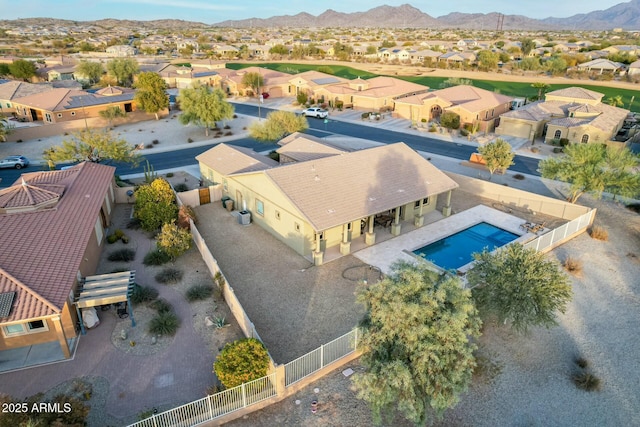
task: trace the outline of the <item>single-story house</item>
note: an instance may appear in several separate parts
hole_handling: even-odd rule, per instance
[[[0,82],[0,113],[6,115],[10,115],[16,112],[14,101],[20,98],[51,91],[53,88],[52,84],[46,83],[36,84],[13,80],[4,80]]]
[[[394,116],[405,118],[417,123],[423,121],[430,122],[436,120],[446,111],[452,111],[459,115],[461,126],[468,125],[476,125],[480,131],[492,132],[500,115],[510,110],[511,104],[514,98],[468,85],[458,85],[447,88],[396,100]]]
[[[403,222],[410,222],[418,227],[423,226],[425,213],[435,210],[438,195],[448,197],[442,214],[450,215],[450,195],[458,184],[405,144],[398,143],[352,152],[346,152],[330,147],[319,148],[322,143],[302,136],[303,140],[292,139],[280,149],[288,161],[281,164],[247,149],[220,144],[197,157],[202,177],[209,183],[222,183],[223,195],[234,199],[235,205],[252,212],[252,220],[303,256],[313,260],[316,265],[323,264],[325,250],[336,246],[343,255],[349,254],[353,240],[360,239],[368,245],[374,245],[377,227],[390,227],[392,235],[400,235]]]
[[[593,60],[579,64],[577,66],[578,70],[595,71],[599,72],[599,74],[603,74],[605,72],[611,73],[615,73],[620,71],[624,69],[624,64],[617,62],[612,61],[604,58],[598,58]]]
[[[78,319],[74,303],[80,279],[95,273],[114,205],[115,167],[94,163],[82,163],[66,170],[24,173],[11,187],[0,190],[0,234],[7,249],[0,251],[0,361],[2,351],[58,341],[65,359],[71,356],[70,342],[78,335],[77,325]]]
[[[110,86],[101,89],[94,93],[73,89],[57,88],[44,92],[15,99],[13,103],[18,119],[34,122],[38,121],[46,124],[50,124],[99,116],[99,112],[111,106],[118,106],[125,112],[131,112],[136,109],[134,99],[135,92],[131,89]]]
[[[629,112],[630,111],[601,102],[604,94],[579,87],[571,87],[547,93],[544,101],[539,101],[526,105],[522,108],[505,113],[500,118],[500,124],[496,129],[497,135],[509,135],[528,139],[532,141],[541,136],[547,144],[553,140],[567,139],[570,143],[587,143],[591,142],[620,145],[614,138],[623,126]]]

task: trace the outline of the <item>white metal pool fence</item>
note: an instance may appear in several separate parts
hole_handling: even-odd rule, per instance
[[[590,226],[596,213],[595,208],[586,213],[530,241],[524,244],[524,248],[532,248],[538,251],[548,251],[559,245],[557,244],[575,235]]]
[[[321,369],[325,366],[353,352],[357,347],[359,330],[356,328],[348,333],[326,344],[322,345],[317,349],[286,364],[285,365],[285,385],[288,386],[295,383]]]
[[[190,427],[210,421],[232,412],[240,410],[278,395],[278,370],[264,377],[183,405],[161,413],[155,414],[148,418],[129,425],[128,427]],[[286,388],[300,381],[332,363],[356,351],[358,338],[362,334],[357,327],[346,334],[328,343],[285,365],[284,374],[284,383]]]

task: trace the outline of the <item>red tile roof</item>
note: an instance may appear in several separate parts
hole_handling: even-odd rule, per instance
[[[16,187],[26,185],[33,188],[48,189],[64,187],[64,191],[55,207],[14,213],[0,213],[0,233],[5,247],[0,253],[0,293],[14,291],[18,293],[11,314],[1,321],[5,322],[44,316],[61,311],[73,287],[102,205],[113,179],[115,168],[93,163],[83,163],[63,171],[25,173],[13,186],[0,192],[0,196],[16,191]]]

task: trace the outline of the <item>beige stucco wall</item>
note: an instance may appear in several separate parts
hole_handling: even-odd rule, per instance
[[[610,132],[606,132],[591,126],[587,126],[568,128],[549,123],[547,127],[547,132],[545,138],[545,142],[550,142],[555,139],[555,134],[558,129],[561,133],[560,138],[566,138],[572,143],[581,143],[583,135],[589,135],[588,143],[604,143],[610,140],[611,134]]]

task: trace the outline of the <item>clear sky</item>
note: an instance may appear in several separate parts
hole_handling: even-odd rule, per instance
[[[145,20],[171,18],[202,22],[208,24],[229,20],[237,20],[253,18],[266,18],[283,15],[293,15],[304,11],[317,16],[329,8],[339,12],[363,12],[380,5],[396,6],[408,3],[433,17],[438,17],[453,12],[482,13],[499,12],[505,14],[520,14],[531,18],[566,17],[576,14],[606,9],[624,1],[616,0],[538,0],[534,1],[512,0],[486,0],[482,3],[475,0],[434,1],[427,5],[422,1],[412,3],[406,0],[326,0],[320,1],[298,0],[282,0],[278,1],[260,0],[28,0],[24,3],[13,0],[0,0],[0,19],[12,19],[34,17],[47,17],[82,21],[106,18]]]

